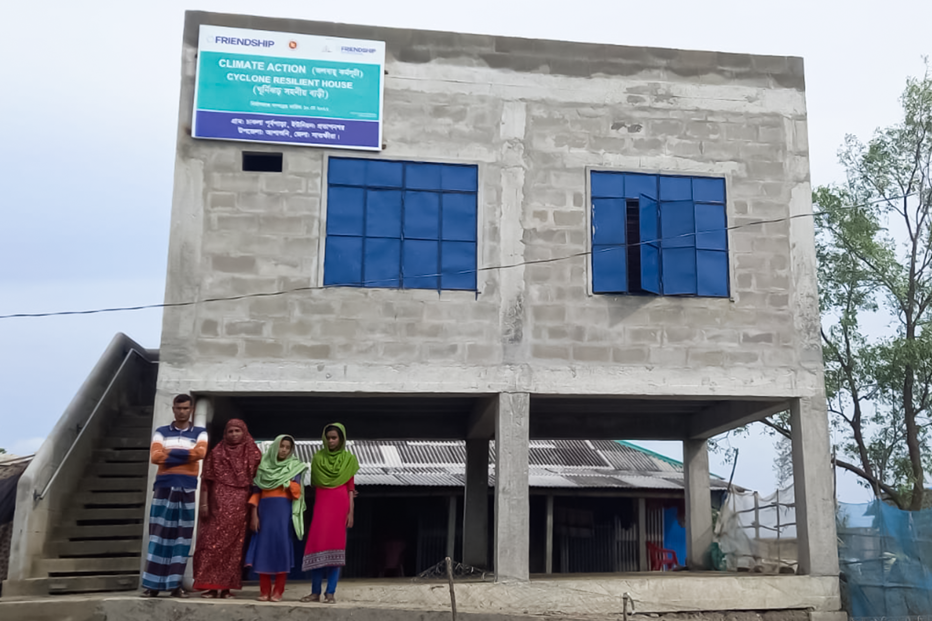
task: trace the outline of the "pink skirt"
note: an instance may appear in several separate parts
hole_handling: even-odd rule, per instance
[[[346,522],[350,507],[348,483],[336,488],[315,488],[315,497],[312,520],[309,531],[302,566],[304,571],[325,567],[344,566],[346,562],[346,547],[347,535]]]

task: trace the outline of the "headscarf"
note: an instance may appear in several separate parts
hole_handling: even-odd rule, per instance
[[[295,449],[284,461],[279,461],[278,454],[281,442],[285,439],[291,440],[293,448],[296,448],[294,438],[289,435],[279,435],[267,448],[262,456],[254,482],[257,487],[264,490],[269,490],[281,487],[289,487],[293,478],[306,471],[308,466],[304,463],[297,459]],[[304,537],[304,512],[306,508],[302,484],[300,496],[292,502],[292,519],[295,532],[300,540]]]
[[[223,439],[210,452],[204,462],[203,473],[203,479],[220,483],[227,486],[239,488],[246,488],[251,485],[261,458],[261,453],[248,431],[246,424],[241,419],[232,419],[225,424]],[[227,440],[227,432],[234,427],[241,429],[243,433],[240,441],[234,444]]]
[[[311,482],[314,487],[329,488],[334,488],[345,484],[359,471],[359,464],[357,458],[345,448],[346,440],[346,434],[344,426],[338,422],[325,426],[322,436],[323,446],[313,456],[311,467]],[[339,446],[333,451],[329,450],[326,436],[326,432],[329,427],[334,427],[340,430],[342,436]]]

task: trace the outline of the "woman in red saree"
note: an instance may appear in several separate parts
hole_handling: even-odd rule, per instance
[[[243,421],[233,418],[226,425],[223,439],[208,455],[204,462],[200,498],[200,522],[194,558],[194,589],[205,591],[203,598],[232,598],[230,590],[242,588],[243,555],[251,488],[262,455]]]
[[[347,529],[353,527],[355,486],[354,477],[359,469],[358,459],[346,449],[346,432],[342,424],[334,423],[325,427],[323,435],[323,446],[313,457],[311,467],[311,478],[315,493],[312,522],[309,530],[302,567],[305,572],[310,571],[312,579],[312,592],[300,600],[306,602],[321,602],[322,581],[326,572],[327,578],[327,589],[323,597],[326,603],[335,603],[335,591],[341,567],[345,565]]]

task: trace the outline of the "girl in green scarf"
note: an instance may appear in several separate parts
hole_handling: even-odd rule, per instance
[[[245,566],[251,566],[260,576],[260,601],[279,601],[283,594],[287,575],[294,566],[292,530],[299,540],[304,536],[303,519],[305,508],[302,479],[308,465],[297,459],[294,453],[295,441],[290,435],[279,435],[263,453],[254,481],[255,490],[249,502],[252,506],[251,527],[254,533],[246,556]],[[271,577],[274,573],[276,577],[274,591],[272,590]]]
[[[342,424],[334,423],[325,427],[323,435],[323,447],[314,454],[311,467],[311,478],[315,491],[314,509],[302,566],[303,570],[312,572],[312,592],[301,601],[320,601],[324,573],[328,573],[328,582],[324,602],[335,603],[335,590],[339,576],[340,567],[345,566],[346,530],[353,527],[355,487],[354,477],[359,469],[358,459],[346,449],[346,431]]]

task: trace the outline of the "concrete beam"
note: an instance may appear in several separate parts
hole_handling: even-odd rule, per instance
[[[530,437],[536,439],[577,439],[582,440],[605,439],[620,439],[682,440],[688,423],[688,417],[678,414],[659,414],[652,416],[638,416],[603,414],[590,414],[579,412],[568,412],[559,416],[550,414],[535,414],[531,417]]]
[[[688,433],[688,438],[698,440],[708,439],[726,431],[760,420],[789,409],[790,404],[786,401],[754,401],[743,400],[739,401],[721,401],[689,418]]]
[[[708,445],[706,440],[688,440],[683,442],[683,454],[685,486],[687,554],[686,564],[688,569],[693,570],[709,569],[709,550],[713,540]]]
[[[528,393],[502,393],[497,398],[496,435],[495,520],[494,568],[497,582],[514,581],[527,581],[529,577],[529,417],[530,398]]]
[[[795,399],[791,405],[791,431],[797,531],[799,573],[815,576],[837,576],[839,572],[832,470],[827,417],[824,398]]]

